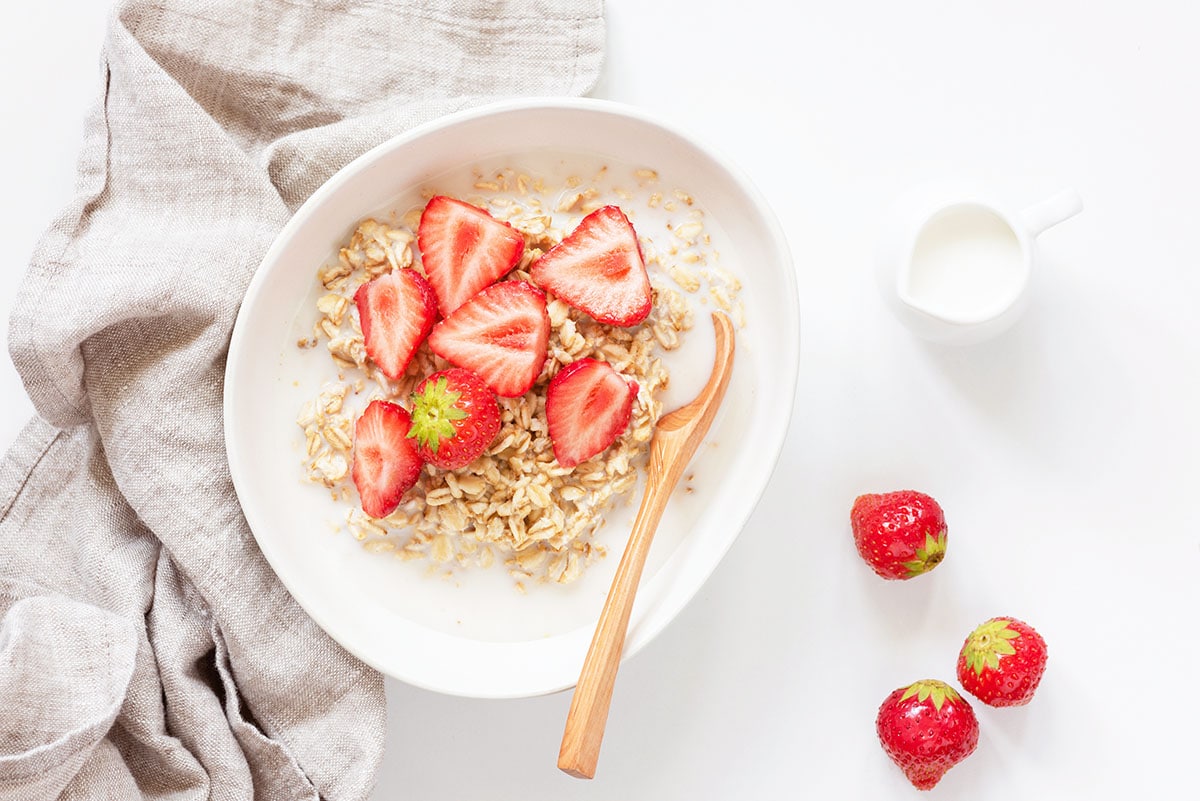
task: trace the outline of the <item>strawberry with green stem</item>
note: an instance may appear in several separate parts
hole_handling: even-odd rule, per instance
[[[499,408],[494,394],[477,374],[464,369],[454,368],[428,375],[415,389],[412,395],[412,424],[408,436],[415,440],[418,454],[427,462],[443,469],[453,470],[467,465],[487,450],[500,430],[501,424]]]
[[[966,639],[961,649],[957,665],[957,675],[964,688],[985,703],[995,707],[1017,706],[1027,704],[1032,698],[1045,672],[1047,661],[1047,646],[1041,635],[1028,624],[1014,618],[997,617],[980,624]]]
[[[960,694],[944,682],[929,679],[915,682],[892,692],[879,707],[876,723],[877,733],[884,750],[917,789],[928,790],[935,786],[949,769],[968,757],[977,747],[979,736],[978,721],[971,707]]]
[[[866,494],[856,498],[851,511],[851,523],[856,546],[860,554],[876,574],[886,579],[903,580],[924,574],[938,565],[945,556],[947,530],[943,510],[933,498],[923,493],[906,490],[882,494]]]

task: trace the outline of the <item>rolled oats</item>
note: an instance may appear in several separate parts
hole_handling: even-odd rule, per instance
[[[662,405],[659,395],[670,379],[659,353],[680,347],[681,335],[693,326],[693,310],[684,293],[730,308],[741,326],[745,313],[735,298],[742,284],[726,271],[698,272],[713,251],[700,249],[709,242],[700,208],[689,208],[664,240],[672,255],[659,255],[650,236],[642,236],[646,263],[670,278],[676,288],[655,283],[652,315],[635,330],[602,325],[551,295],[546,306],[551,328],[547,361],[533,390],[518,398],[500,398],[502,428],[486,454],[458,471],[442,471],[427,465],[399,507],[385,519],[371,519],[356,506],[346,514],[345,528],[372,553],[392,553],[397,559],[427,559],[439,566],[488,567],[501,560],[523,593],[528,582],[570,583],[606,551],[591,538],[604,525],[605,513],[621,497],[630,502]],[[353,416],[344,411],[350,396],[387,399],[406,405],[410,392],[424,376],[449,366],[423,344],[398,382],[385,377],[368,359],[352,297],[360,285],[393,269],[423,269],[412,248],[422,208],[408,209],[392,223],[363,219],[333,262],[318,269],[317,279],[325,291],[317,298],[313,338],[298,340],[298,347],[310,347],[322,338],[341,378],[322,387],[318,395],[302,405],[295,421],[304,432],[305,476],[353,504],[348,458],[352,455]],[[545,423],[545,385],[563,366],[583,357],[603,359],[640,386],[628,428],[608,449],[575,468],[563,468],[555,459]],[[529,281],[529,266],[564,237],[546,208],[578,215],[604,204],[597,186],[607,175],[602,168],[586,187],[578,176],[568,177],[557,200],[547,200],[545,179],[509,169],[475,177],[474,190],[492,194],[465,199],[487,208],[525,235],[527,252],[509,278]],[[650,192],[646,205],[667,210],[695,203],[691,195],[677,189],[666,199],[661,191]],[[658,172],[644,167],[631,175],[641,188],[658,183]],[[635,197],[629,190],[611,190],[623,201]]]

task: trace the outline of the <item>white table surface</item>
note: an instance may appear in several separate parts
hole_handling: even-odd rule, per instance
[[[751,173],[780,216],[794,250],[802,307],[802,364],[794,420],[783,458],[757,512],[722,565],[682,616],[621,672],[597,779],[586,784],[559,774],[554,765],[569,695],[493,703],[446,697],[389,682],[389,743],[375,799],[640,799],[907,798],[916,794],[881,752],[872,726],[878,704],[894,688],[925,676],[952,680],[957,647],[974,624],[996,614],[1021,616],[1039,628],[1050,644],[1050,668],[1031,706],[999,711],[974,704],[983,726],[978,752],[946,777],[931,798],[1193,798],[1200,706],[1193,681],[1200,658],[1200,533],[1194,503],[1200,478],[1200,143],[1198,13],[1194,3],[889,2],[806,3],[781,19],[783,4],[612,0],[608,8],[608,62],[596,95],[650,108],[699,133]],[[875,292],[869,264],[882,210],[900,191],[927,178],[968,178],[1019,205],[1071,184],[1085,198],[1085,213],[1044,235],[1032,307],[1015,329],[987,345],[958,351],[918,343],[887,314]],[[0,226],[8,251],[0,307],[6,315],[40,230],[70,197],[83,113],[95,95],[105,4],[73,0],[0,10],[0,103],[8,196]],[[928,577],[904,583],[878,581],[857,558],[846,517],[856,493],[919,488],[942,500],[950,526],[949,558]],[[0,361],[0,443],[7,447],[32,409],[7,358]]]

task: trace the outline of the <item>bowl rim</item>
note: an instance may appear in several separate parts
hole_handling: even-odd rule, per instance
[[[242,499],[243,469],[246,460],[231,428],[235,402],[232,376],[248,345],[241,333],[248,324],[245,320],[267,286],[267,266],[275,261],[297,230],[306,225],[341,187],[387,154],[443,130],[488,117],[516,112],[558,110],[611,115],[654,127],[692,146],[712,160],[744,193],[771,240],[769,249],[781,258],[780,290],[787,293],[782,323],[792,335],[779,338],[777,349],[772,352],[772,369],[780,375],[781,407],[788,409],[782,418],[765,422],[771,427],[764,436],[773,446],[759,453],[767,471],[742,515],[728,521],[734,531],[687,592],[669,593],[655,604],[655,614],[646,616],[642,624],[643,636],[628,640],[621,661],[632,657],[661,633],[699,592],[745,528],[777,468],[792,421],[799,373],[800,341],[800,315],[798,289],[791,249],[779,220],[756,185],[743,170],[714,147],[655,114],[634,106],[606,99],[538,96],[495,101],[444,115],[397,134],[371,148],[336,171],[303,202],[277,234],[254,271],[241,300],[231,333],[224,374],[222,424],[230,476],[249,529],[264,559],[298,605],[341,647],[383,674],[427,690],[464,697],[496,699],[534,697],[570,689],[575,681],[532,691],[449,688],[377,663],[370,655],[336,637],[319,604],[313,604],[287,569],[281,569],[273,543],[265,544],[255,532]]]

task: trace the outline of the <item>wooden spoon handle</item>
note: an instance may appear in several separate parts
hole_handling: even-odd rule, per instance
[[[733,330],[729,317],[720,313],[713,313],[716,347],[713,370],[706,385],[693,401],[660,419],[651,442],[645,493],[589,648],[572,700],[560,749],[558,767],[570,775],[591,779],[594,775],[632,608],[649,548],[669,497],[712,422],[730,380],[733,360]]]
[[[572,776],[589,779],[594,776],[630,617],[641,575],[652,540],[675,481],[668,486],[656,479],[660,475],[650,471],[645,492],[629,540],[619,564],[585,659],[568,714],[558,760],[558,767]]]

